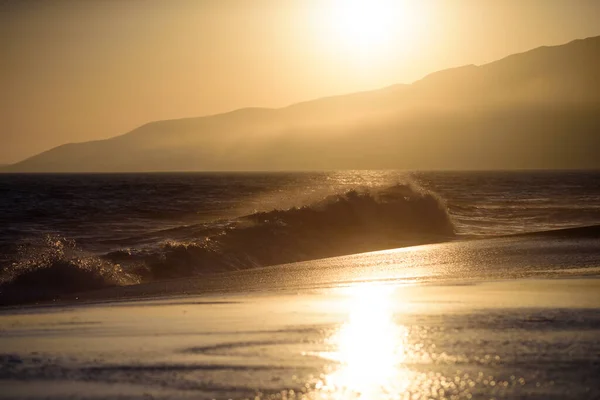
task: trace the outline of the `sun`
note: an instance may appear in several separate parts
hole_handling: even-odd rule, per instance
[[[371,61],[379,57],[391,54],[395,51],[403,51],[402,47],[414,40],[420,16],[420,1],[402,0],[330,0],[324,12],[323,22],[327,27],[327,39],[332,43],[331,47],[338,52],[343,51],[348,55]]]
[[[336,2],[332,22],[333,28],[339,39],[346,42],[346,44],[353,45],[358,47],[373,46],[379,45],[387,41],[392,34],[394,18],[393,13],[393,2],[384,0],[348,0]]]

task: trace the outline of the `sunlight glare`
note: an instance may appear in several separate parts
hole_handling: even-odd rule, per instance
[[[325,22],[329,27],[329,35],[333,42],[332,46],[364,61],[375,62],[382,56],[392,57],[393,53],[403,50],[407,43],[414,41],[422,13],[418,2],[413,2],[406,0],[332,0],[329,4],[328,16]]]
[[[391,31],[394,21],[393,15],[389,1],[378,1],[350,0],[339,6],[338,15],[334,22],[337,26],[340,36],[359,47],[373,46],[384,41]]]
[[[325,377],[321,391],[338,395],[358,395],[365,398],[376,398],[384,392],[397,391],[408,384],[407,380],[402,378],[402,363],[405,357],[405,342],[407,335],[406,328],[395,323],[392,299],[393,287],[382,285],[365,284],[349,288],[351,294],[348,303],[348,320],[329,340],[335,350],[328,353],[322,353],[321,356],[339,362],[339,368]]]

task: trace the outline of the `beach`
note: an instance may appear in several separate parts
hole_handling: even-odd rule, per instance
[[[231,273],[205,280],[198,278],[158,283],[102,290],[33,306],[3,308],[0,317],[0,398],[21,399],[135,399],[156,398],[235,399],[304,398],[308,399],[397,398],[473,398],[594,399],[600,395],[597,377],[600,372],[600,281],[598,277],[598,239],[577,229],[558,234],[457,242],[405,248]],[[232,283],[225,290],[222,280]]]
[[[421,400],[600,400],[600,25],[600,1],[545,0],[519,1],[300,0],[230,1],[31,1],[0,0],[0,88],[0,400]]]

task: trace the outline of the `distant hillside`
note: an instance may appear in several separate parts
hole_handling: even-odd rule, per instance
[[[291,170],[349,168],[454,169],[571,168],[600,168],[600,36],[553,47],[542,47],[481,66],[467,66],[434,73],[411,85],[398,85],[379,90],[321,99],[278,109],[243,109],[219,115],[149,123],[121,136],[99,141],[63,145],[2,169],[7,172],[97,172],[212,170]]]

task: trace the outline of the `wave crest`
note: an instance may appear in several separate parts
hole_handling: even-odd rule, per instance
[[[399,184],[386,188],[370,188],[354,189],[342,194],[331,195],[310,205],[266,212],[258,212],[242,217],[218,234],[209,235],[197,241],[165,243],[159,256],[146,258],[152,279],[157,279],[186,276],[202,273],[288,263],[374,250],[446,240],[454,235],[454,227],[444,204],[435,194],[425,191],[414,185]]]
[[[0,273],[0,302],[4,303],[28,301],[50,298],[60,294],[79,292],[109,287],[139,283],[140,279],[136,275],[125,272],[121,266],[91,255],[87,255],[78,249],[74,241],[54,235],[47,235],[38,241],[19,246],[18,259]]]
[[[0,304],[55,298],[64,294],[149,281],[289,263],[376,250],[448,240],[454,235],[454,228],[444,203],[434,194],[411,184],[398,184],[390,187],[353,189],[341,194],[329,195],[308,205],[264,212],[257,212],[228,221],[176,228],[148,234],[161,239],[150,246],[147,237],[142,237],[129,248],[123,248],[98,256],[87,254],[80,250],[74,242],[62,237],[49,235],[40,240],[21,245],[13,262],[0,271]]]

